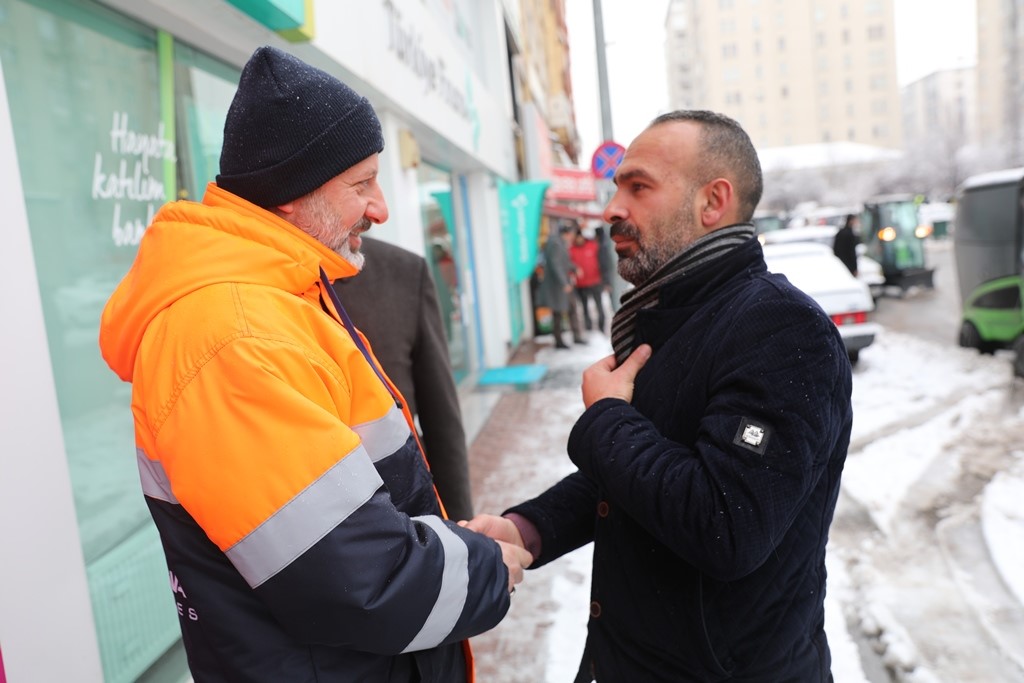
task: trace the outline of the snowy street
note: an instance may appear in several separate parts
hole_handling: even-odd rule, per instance
[[[885,329],[874,345],[864,350],[854,373],[854,430],[829,548],[829,583],[826,612],[835,680],[840,683],[878,683],[894,681],[968,683],[1024,681],[1024,396],[1024,382],[1013,379],[1007,355],[985,356],[942,342]],[[480,390],[494,405],[490,418],[472,444],[471,462],[477,511],[496,512],[543,489],[573,469],[564,451],[567,435],[582,406],[578,388],[582,369],[608,352],[607,340],[593,332],[587,346],[555,352],[539,337],[534,362],[548,365],[548,376],[528,389]],[[564,683],[574,676],[584,641],[588,601],[589,547],[542,569],[528,572],[505,621],[490,633],[474,640],[480,681],[491,683],[535,682]]]

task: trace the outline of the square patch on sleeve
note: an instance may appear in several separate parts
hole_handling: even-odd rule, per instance
[[[733,440],[734,444],[752,451],[759,454],[764,454],[773,432],[772,428],[763,422],[744,417],[741,419],[739,427]]]

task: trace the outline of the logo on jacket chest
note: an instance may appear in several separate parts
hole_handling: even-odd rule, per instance
[[[732,442],[736,445],[760,454],[764,454],[773,431],[771,427],[763,422],[743,417]]]

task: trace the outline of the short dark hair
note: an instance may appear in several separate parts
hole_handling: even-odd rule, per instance
[[[697,182],[704,184],[718,177],[728,177],[735,185],[740,205],[740,219],[750,221],[763,193],[763,176],[758,156],[751,140],[738,122],[722,114],[704,110],[677,110],[660,115],[649,124],[649,128],[665,123],[691,121],[701,126],[700,143],[701,165],[695,170],[700,176]]]

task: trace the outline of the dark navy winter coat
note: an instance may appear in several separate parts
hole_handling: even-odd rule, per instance
[[[729,254],[665,286],[657,306],[638,315],[638,341],[651,344],[655,352],[637,377],[632,404],[612,398],[594,403],[572,429],[567,451],[579,470],[533,500],[512,509],[536,524],[543,543],[535,568],[594,540],[591,613],[587,649],[581,669],[602,683],[718,681],[813,683],[830,679],[830,655],[824,631],[825,550],[851,431],[851,369],[840,337],[832,322],[809,297],[766,269],[759,243],[754,238]]]

